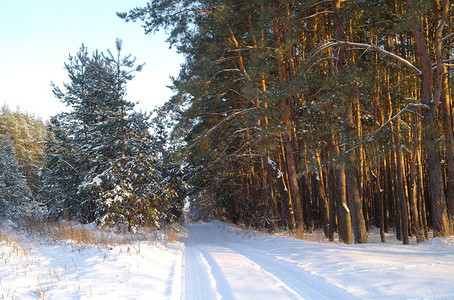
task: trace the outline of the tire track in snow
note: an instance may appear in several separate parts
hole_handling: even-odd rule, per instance
[[[273,281],[275,285],[279,287],[279,290],[283,293],[279,295],[280,299],[302,299],[297,291],[296,291],[289,286],[279,278],[272,273],[269,272],[263,268],[258,264],[251,260],[249,258],[230,247],[224,247],[218,246],[216,248],[223,252],[228,252],[232,255],[236,256],[238,259],[243,261],[242,265],[248,265],[245,270],[247,273],[251,273],[251,268],[259,271],[262,276]],[[218,278],[223,275],[220,271],[222,271],[217,265],[214,258],[216,251],[204,251],[206,256],[206,257],[210,258],[210,262],[217,270]],[[235,299],[230,290],[226,292],[225,289],[219,290],[224,299]],[[224,279],[220,280],[218,279],[218,281],[222,282],[221,287],[229,284]],[[258,299],[269,299],[267,298],[263,298],[259,296]],[[255,287],[251,286],[251,291]],[[272,296],[270,299],[274,299]]]
[[[281,260],[271,255],[237,243],[225,242],[224,245],[225,245],[234,251],[242,255],[259,266],[264,270],[277,278],[298,294],[305,299],[309,299],[320,300],[324,299],[328,300],[333,299],[361,299],[328,282],[323,278],[308,271],[303,269],[295,264],[287,261]]]
[[[198,299],[279,299],[302,299],[299,294],[274,275],[265,270],[260,266],[243,255],[232,249],[216,243],[193,246],[187,248],[187,257],[193,257],[185,262],[194,270],[198,270],[196,275],[192,270],[184,279],[187,288],[182,294],[182,298],[187,300]],[[205,278],[205,282],[201,282],[201,278]],[[201,277],[193,278],[194,275]]]
[[[236,243],[227,243],[224,238],[228,238],[215,227],[202,224],[188,225],[188,236],[184,240],[186,247],[184,255],[184,274],[182,280],[182,299],[190,300],[195,299],[302,299],[304,294],[308,299],[326,299],[326,297],[319,297],[320,293],[315,293],[312,288],[310,294],[305,294],[300,291],[309,288],[300,280],[289,280],[289,275],[284,275],[282,270],[267,265],[255,257],[251,260],[251,255],[246,252],[256,251],[252,249],[241,250]],[[338,297],[329,297],[333,300]]]
[[[217,291],[216,282],[211,271],[211,267],[210,266],[201,252],[197,250],[195,246],[187,246],[184,255],[183,262],[184,260],[182,279],[182,290],[181,299],[185,300],[198,299],[203,300],[222,299]]]

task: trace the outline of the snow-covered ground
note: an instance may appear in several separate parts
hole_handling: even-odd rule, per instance
[[[71,243],[50,243],[40,240],[22,240],[21,245],[10,242],[0,241],[0,299],[240,299],[454,299],[454,238],[436,239],[417,245],[404,246],[392,243],[383,244],[347,245],[336,243],[318,243],[298,240],[283,236],[272,236],[246,231],[234,226],[216,221],[211,223],[186,225],[180,242],[166,245],[162,242],[140,242],[112,247],[98,247],[78,246]]]

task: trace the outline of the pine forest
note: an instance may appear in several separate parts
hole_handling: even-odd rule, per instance
[[[322,230],[327,240],[345,243],[367,243],[370,228],[379,228],[382,243],[387,233],[393,232],[402,244],[408,244],[410,236],[423,243],[431,234],[436,237],[454,236],[454,75],[454,25],[453,2],[446,0],[266,0],[248,1],[226,0],[153,0],[144,6],[116,13],[125,22],[137,22],[143,27],[145,40],[158,30],[167,32],[169,45],[185,56],[179,75],[172,79],[173,96],[151,113],[139,112],[126,97],[128,84],[144,66],[132,54],[124,54],[122,40],[116,39],[114,50],[94,51],[84,44],[78,49],[68,49],[72,54],[64,64],[67,79],[63,85],[52,84],[53,95],[69,108],[46,121],[4,105],[0,112],[0,217],[17,218],[31,217],[55,220],[72,220],[133,231],[140,227],[160,228],[174,222],[219,219],[274,233],[279,231],[306,232]]]

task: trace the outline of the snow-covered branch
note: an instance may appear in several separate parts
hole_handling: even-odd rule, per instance
[[[409,61],[391,52],[385,50],[376,45],[372,44],[360,43],[344,41],[340,41],[332,40],[320,46],[312,55],[312,57],[320,52],[329,48],[344,46],[348,46],[360,48],[362,49],[366,49],[366,51],[374,51],[380,53],[393,59],[403,64],[418,74],[421,74],[421,71]]]
[[[324,14],[334,14],[334,11],[321,11],[319,12],[318,12],[312,15],[299,19],[299,21],[305,20],[316,17],[316,16]]]

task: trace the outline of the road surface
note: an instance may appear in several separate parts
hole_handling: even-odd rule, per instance
[[[279,258],[243,243],[241,238],[238,234],[229,232],[213,223],[205,224],[187,224],[188,234],[183,240],[186,246],[183,258],[182,287],[181,299],[191,300],[212,299],[277,299],[281,300],[288,299],[353,299],[357,298],[344,290],[329,283],[322,277],[312,274],[296,264]]]

